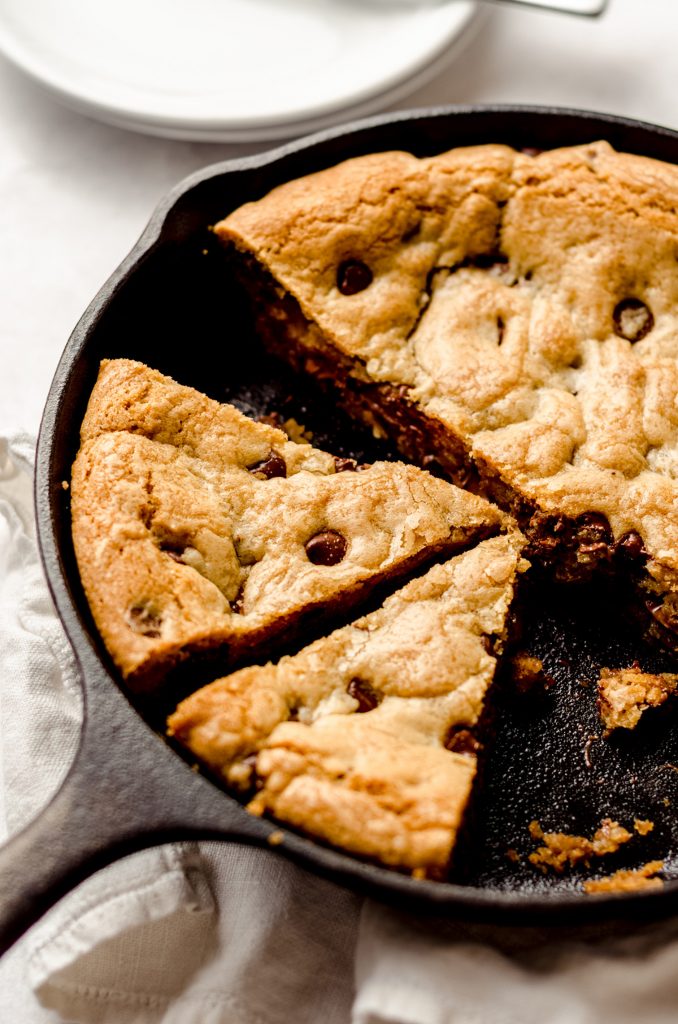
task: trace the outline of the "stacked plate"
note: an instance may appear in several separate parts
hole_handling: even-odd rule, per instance
[[[397,101],[442,70],[468,38],[478,10],[476,0],[447,0],[443,3],[406,6],[366,0],[165,0],[161,5],[155,0],[59,0],[3,0],[0,16],[0,52],[70,106],[105,121],[145,133],[203,141],[253,141],[289,137],[315,130],[338,120],[370,113]]]

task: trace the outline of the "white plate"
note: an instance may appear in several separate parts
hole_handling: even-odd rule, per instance
[[[282,137],[325,126],[349,112],[361,115],[399,98],[439,70],[453,42],[461,40],[477,9],[474,0],[451,0],[437,5],[407,8],[372,4],[365,0],[70,0],[0,0],[0,52],[71,106],[103,120],[140,131],[182,138],[231,141]]]

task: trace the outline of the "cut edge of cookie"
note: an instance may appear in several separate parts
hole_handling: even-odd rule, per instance
[[[527,564],[521,555],[522,539],[516,534],[491,538],[435,567],[391,595],[380,608],[274,664],[249,667],[209,684],[185,699],[168,719],[168,734],[200,761],[219,782],[246,800],[248,809],[350,853],[423,878],[445,879],[472,829],[470,812],[476,799],[474,781],[492,731],[488,697],[505,657],[518,584]]]
[[[402,463],[375,463],[362,472],[338,472],[335,458],[308,445],[292,442],[283,434],[131,360],[105,360],[83,424],[83,442],[74,465],[71,486],[74,545],[83,584],[98,630],[128,686],[137,691],[152,689],[192,655],[225,670],[297,645],[302,632],[342,620],[436,560],[447,557],[493,534],[514,529],[513,520],[486,502]],[[375,560],[367,549],[370,528],[384,550]]]

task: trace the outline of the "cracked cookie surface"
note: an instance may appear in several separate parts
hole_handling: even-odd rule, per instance
[[[486,638],[503,637],[517,574],[528,566],[521,556],[522,538],[516,533],[485,540],[474,548],[430,569],[385,600],[382,607],[275,664],[246,668],[206,686],[183,701],[169,720],[169,732],[230,786],[243,791],[257,787],[248,808],[259,815],[265,813],[342,848],[396,867],[440,878],[446,871],[467,807],[477,769],[477,744],[474,737],[497,663]]]
[[[399,427],[386,405],[393,404],[427,436],[432,452],[461,484],[472,475],[477,487],[516,511],[544,562],[568,549],[568,576],[583,578],[590,569],[631,558],[659,631],[678,632],[678,169],[667,163],[616,152],[604,142],[529,155],[501,146],[470,147],[423,159],[401,152],[360,157],[280,188],[237,210],[215,228],[220,237],[257,261],[296,306],[270,305],[269,316],[278,317],[276,350],[314,373],[319,359],[341,366],[340,381],[353,379],[352,409],[394,436],[406,452],[412,425]]]
[[[189,653],[219,648],[234,660],[284,634],[290,637],[303,615],[347,610],[381,581],[413,569],[425,559],[464,548],[477,539],[510,527],[510,520],[491,505],[412,466],[379,462],[358,472],[339,472],[333,455],[290,441],[286,435],[132,360],[104,361],[81,428],[81,447],[73,467],[72,494],[73,538],[81,576],[97,627],[123,676],[136,686],[148,685]]]

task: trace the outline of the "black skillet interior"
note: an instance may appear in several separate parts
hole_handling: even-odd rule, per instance
[[[262,352],[250,328],[247,312],[209,225],[243,202],[261,196],[278,183],[362,153],[395,148],[426,156],[459,145],[493,142],[540,149],[607,139],[618,149],[678,162],[678,137],[669,131],[613,118],[559,110],[524,108],[447,109],[381,117],[285,147],[272,156],[255,157],[208,169],[180,186],[156,213],[140,243],[95,300],[69,341],[49,398],[39,447],[38,504],[40,536],[50,583],[77,650],[89,636],[106,670],[117,679],[89,618],[72,553],[67,492],[62,488],[78,446],[78,427],[102,357],[133,357],[254,415],[275,412],[294,417],[314,433],[314,444],[364,460],[395,453],[330,407],[309,382],[300,380]],[[678,878],[678,821],[673,811],[678,795],[678,718],[669,710],[650,714],[633,734],[603,740],[596,710],[594,681],[597,667],[630,665],[637,658],[644,667],[677,670],[672,660],[645,647],[638,633],[624,623],[621,613],[622,594],[614,590],[561,592],[542,586],[531,595],[524,646],[542,659],[557,684],[542,702],[501,692],[497,730],[484,779],[484,798],[464,886],[415,883],[306,843],[305,863],[350,885],[365,883],[382,898],[398,902],[406,887],[409,903],[462,917],[481,904],[490,918],[516,921],[528,914],[553,920],[564,907],[570,920],[598,915],[632,916],[637,909],[667,910],[678,887],[670,882],[661,892],[610,899],[579,896],[584,873],[541,875],[525,857],[535,846],[527,830],[536,818],[544,828],[590,835],[605,816],[631,827],[635,818],[651,819],[656,827],[648,836],[637,836],[604,864],[605,871],[662,858],[667,879]],[[214,801],[230,800],[214,788]],[[148,705],[138,707],[148,720]]]

